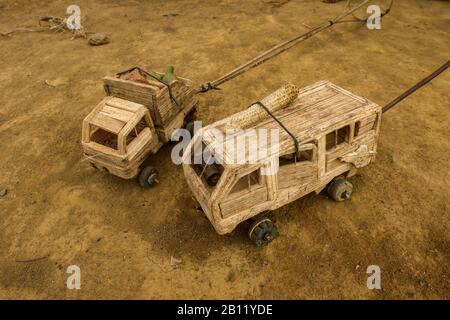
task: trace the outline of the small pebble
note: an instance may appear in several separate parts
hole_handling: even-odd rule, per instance
[[[171,266],[175,266],[181,263],[182,262],[181,258],[177,257],[171,256],[170,263]]]
[[[0,189],[0,197],[2,197],[6,195],[7,193],[7,189]]]
[[[111,41],[109,39],[105,34],[101,33],[95,33],[89,37],[88,42],[91,46],[98,46],[102,45],[107,44]]]
[[[58,87],[63,86],[68,84],[69,80],[66,78],[56,78],[58,79],[50,80],[46,80],[44,81],[47,86],[55,88]]]

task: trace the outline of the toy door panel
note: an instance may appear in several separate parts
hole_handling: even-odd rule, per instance
[[[317,177],[317,166],[312,163],[306,163],[298,162],[300,163],[280,167],[278,177],[278,186],[279,190],[286,189],[294,187],[301,187],[311,182],[313,178]]]
[[[137,123],[131,130],[128,134],[124,139],[125,144],[128,158],[131,161],[137,158],[141,158],[140,156],[143,154],[148,154],[150,146],[152,139],[152,124],[148,114],[145,114]],[[142,158],[138,161],[143,160]]]
[[[315,145],[310,145],[300,151],[300,155],[298,158],[293,154],[283,156],[279,158],[278,181],[278,187],[280,193],[288,189],[295,188],[301,188],[317,179],[317,149]]]
[[[260,173],[260,168],[251,173],[237,179],[230,192],[225,199],[220,202],[219,205],[221,212],[222,218],[226,218],[236,214],[240,214],[251,211],[254,207],[265,203],[268,199],[268,194],[265,182]]]

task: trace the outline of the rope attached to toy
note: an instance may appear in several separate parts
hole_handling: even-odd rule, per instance
[[[263,109],[264,109],[267,114],[275,120],[292,139],[294,143],[295,148],[295,152],[296,156],[299,156],[299,142],[297,139],[279,119],[261,102],[259,101],[255,102],[251,105],[258,105]]]
[[[172,100],[177,107],[181,107],[180,106],[174,95],[173,96],[172,91],[170,85],[162,81],[157,77],[156,77],[151,73],[141,67],[134,66],[123,71],[116,73],[116,76],[120,76],[119,77],[124,74],[132,71],[135,69],[137,69],[141,71],[152,78],[159,82],[167,87],[170,99]]]

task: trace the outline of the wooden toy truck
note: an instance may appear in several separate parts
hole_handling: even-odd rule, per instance
[[[82,134],[82,143],[84,154],[93,167],[110,173],[125,179],[133,178],[139,175],[139,183],[144,187],[148,187],[158,181],[158,172],[156,168],[149,166],[142,168],[143,163],[149,155],[157,152],[161,146],[169,141],[173,131],[183,126],[193,115],[197,102],[195,95],[195,90],[190,87],[185,79],[179,78],[174,79],[173,73],[168,81],[163,73],[149,72],[137,67],[119,73],[116,77],[104,77],[104,84],[106,96],[83,121]]]
[[[367,165],[375,158],[382,111],[381,107],[366,99],[353,94],[327,81],[321,81],[295,92],[294,99],[282,108],[270,114],[261,109],[264,115],[244,129],[279,129],[279,140],[280,146],[278,156],[267,151],[267,156],[235,165],[223,148],[226,142],[219,139],[209,129],[214,129],[225,134],[225,130],[233,119],[244,119],[249,112],[245,110],[208,126],[196,133],[188,148],[189,152],[184,159],[193,155],[195,143],[200,139],[203,146],[207,147],[220,164],[209,164],[206,160],[201,164],[191,164],[184,161],[183,168],[187,182],[205,214],[219,234],[229,233],[239,224],[245,221],[252,221],[248,232],[251,240],[258,245],[267,244],[279,234],[273,222],[261,213],[274,210],[312,192],[318,193],[326,188],[330,197],[338,202],[349,198],[353,189],[352,185],[347,179],[356,173],[357,169]],[[272,175],[262,174],[262,170],[275,167],[278,161],[278,171]]]

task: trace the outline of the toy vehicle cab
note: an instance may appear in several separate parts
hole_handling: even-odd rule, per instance
[[[148,156],[158,151],[163,145],[169,141],[173,131],[181,127],[191,120],[197,104],[194,90],[188,84],[187,80],[177,77],[173,73],[173,68],[169,68],[165,74],[145,70],[138,67],[134,67],[118,74],[114,77],[104,77],[104,85],[106,96],[83,121],[82,134],[82,143],[84,154],[94,168],[103,170],[125,179],[129,179],[138,176],[140,185],[147,188],[158,181],[158,172],[156,168],[149,166],[141,168]]]
[[[220,163],[210,163],[206,161],[201,164],[183,163],[184,173],[188,184],[205,214],[219,234],[229,233],[239,224],[245,221],[250,221],[249,238],[258,245],[266,244],[273,240],[278,234],[277,228],[271,220],[260,214],[271,211],[313,192],[319,193],[328,186],[329,195],[336,201],[342,201],[349,198],[353,188],[347,178],[355,174],[357,169],[368,165],[375,157],[381,117],[381,107],[366,99],[355,95],[327,81],[321,81],[300,90],[295,100],[285,107],[251,124],[248,128],[255,129],[256,134],[260,134],[258,129],[279,129],[279,151],[275,154],[268,149],[268,145],[258,145],[258,152],[251,152],[252,145],[246,143],[244,153],[250,154],[245,163],[235,163],[231,158],[235,155],[223,151],[226,144],[231,142],[225,132],[231,118],[241,117],[246,114],[246,110],[205,127],[195,135],[188,148],[192,154],[195,145],[201,143]],[[291,133],[298,142],[298,151],[292,138]],[[240,135],[245,135],[247,131],[242,131]],[[224,140],[219,133],[224,133]],[[288,130],[281,128],[280,123]]]
[[[151,153],[155,153],[159,149],[161,144],[158,140],[157,134],[148,110],[145,106],[115,97],[107,97],[83,120],[83,135],[82,142],[85,155],[93,167],[110,173],[125,179],[129,179],[137,176],[140,170],[140,165]],[[155,174],[151,179],[156,179]]]

